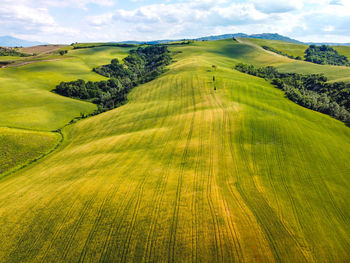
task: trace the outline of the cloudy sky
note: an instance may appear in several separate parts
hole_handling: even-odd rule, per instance
[[[350,42],[350,0],[187,0],[44,0],[0,0],[0,35],[10,35],[29,40],[34,40],[53,43],[62,43],[103,41],[144,40],[190,38],[228,33],[279,33],[302,41],[335,42]]]

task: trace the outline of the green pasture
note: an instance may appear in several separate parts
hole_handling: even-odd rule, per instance
[[[350,82],[350,67],[341,66],[321,65],[308,62],[291,59],[260,48],[258,44],[259,40],[254,39],[240,38],[239,40],[241,43],[227,47],[225,50],[226,54],[239,61],[257,66],[266,66],[268,65],[275,66],[279,71],[288,73],[292,72],[304,74],[323,74],[331,81],[343,81]],[[285,42],[287,47],[290,44],[292,48],[296,44],[292,44]],[[265,40],[266,44],[270,41],[274,43],[275,41],[269,40]]]
[[[58,133],[40,132],[20,129],[0,128],[0,178],[6,173],[7,173],[15,168],[18,168],[35,159],[39,158],[49,152],[60,141],[61,137]]]
[[[299,56],[304,59],[304,54],[305,50],[309,47],[305,44],[296,44],[283,41],[259,39],[249,38],[248,40],[253,43],[259,46],[267,46],[283,52],[287,54],[295,57]]]
[[[109,47],[103,47],[91,49],[70,51],[67,55],[58,57],[49,61],[41,61],[17,67],[0,68],[0,126],[7,126],[21,128],[26,128],[40,130],[55,130],[62,127],[75,117],[79,116],[82,113],[90,113],[96,109],[95,105],[85,102],[71,99],[57,95],[51,92],[61,81],[69,81],[78,79],[91,80],[101,80],[105,78],[93,72],[91,68],[104,64],[109,63],[111,59],[117,57],[121,58],[127,55],[129,49],[125,48]]]
[[[350,46],[332,46],[334,49],[338,51],[338,53],[339,53],[346,56],[348,59],[349,61],[350,59]]]
[[[262,79],[232,70],[237,62],[284,66],[289,61],[244,44],[236,44],[231,40],[211,42],[201,42],[179,47],[171,47],[171,51],[180,51],[166,73],[152,82],[137,87],[130,94],[126,105],[63,128],[64,141],[54,153],[0,181],[0,262],[294,262],[346,262],[350,257],[349,223],[350,128],[326,115],[303,108],[285,98],[282,92]],[[34,65],[37,73],[40,67],[44,75],[57,77],[93,79],[97,77],[90,72],[95,51],[86,49],[71,52],[77,58]],[[33,81],[26,67],[15,69],[24,86]],[[89,111],[90,104],[62,98],[66,103],[71,102],[71,116],[78,105]],[[37,97],[47,93],[49,87],[43,84],[36,87]],[[52,114],[52,121],[41,128],[53,129],[57,114]],[[48,106],[43,112],[55,112],[55,107]],[[54,69],[66,70],[68,74],[56,73]],[[9,104],[16,99],[7,94]],[[299,67],[306,64],[294,64],[297,71]],[[95,58],[100,63],[104,63],[102,58]],[[343,77],[350,77],[345,70]]]

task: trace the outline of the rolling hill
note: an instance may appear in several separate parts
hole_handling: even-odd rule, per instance
[[[67,56],[55,61],[42,61],[19,67],[0,69],[1,101],[9,106],[0,107],[0,126],[9,126],[49,131],[60,128],[64,139],[53,152],[8,176],[0,178],[0,262],[345,262],[350,258],[349,219],[350,129],[340,122],[326,115],[303,108],[285,98],[282,92],[263,79],[241,73],[233,69],[235,63],[242,62],[257,65],[273,65],[282,70],[300,72],[324,72],[331,80],[350,79],[350,68],[325,66],[294,60],[268,52],[248,40],[238,43],[231,40],[221,40],[170,47],[175,60],[161,77],[133,89],[126,105],[61,128],[80,112],[91,112],[95,105],[58,96],[49,92],[60,80],[102,78],[90,71],[94,67],[106,63],[113,57],[124,57],[129,48],[103,47],[70,51]],[[19,154],[13,150],[13,159]]]
[[[211,41],[222,40],[232,38],[249,38],[260,39],[273,40],[277,40],[286,42],[299,44],[303,44],[303,43],[297,40],[284,36],[274,33],[252,34],[251,35],[243,33],[234,33],[232,34],[227,34],[208,36],[203,37],[195,38],[192,40],[199,41]],[[143,41],[124,41],[119,43],[132,44],[142,44],[144,43],[152,45],[155,44],[162,44],[181,41],[184,39],[171,40],[167,39],[169,40],[165,40]]]

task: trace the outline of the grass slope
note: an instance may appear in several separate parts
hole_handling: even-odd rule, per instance
[[[256,66],[264,66],[271,65],[276,67],[279,71],[289,73],[287,72],[292,72],[304,74],[324,74],[331,81],[343,81],[350,82],[350,67],[340,66],[321,65],[308,62],[304,61],[299,61],[288,58],[266,50],[262,49],[258,44],[254,43],[255,39],[240,38],[239,40],[241,46],[237,46],[235,45],[231,46],[225,50],[231,57],[243,62],[255,65]],[[287,51],[289,44],[292,50],[295,44],[287,43],[286,42],[285,47]],[[269,39],[264,41],[270,41]]]
[[[86,80],[100,80],[105,78],[91,71],[92,67],[110,62],[111,58],[117,57],[121,58],[127,55],[129,49],[125,48],[105,47],[91,49],[70,51],[69,54],[62,57],[58,57],[53,61],[39,61],[24,66],[4,68],[0,69],[0,126],[7,126],[43,130],[54,130],[63,126],[81,113],[90,113],[97,107],[93,104],[64,97],[59,96],[50,92],[58,84],[62,81],[66,81],[75,80],[79,78]]]
[[[254,39],[249,38],[249,41],[260,46],[266,46],[271,47],[279,51],[281,51],[289,55],[291,55],[295,57],[299,56],[304,59],[304,53],[305,51],[308,47],[308,45],[302,44],[294,44],[289,42],[274,40]]]
[[[59,141],[61,136],[55,133],[43,132],[32,131],[16,129],[4,128],[0,128],[0,178],[4,173],[9,171],[14,168],[19,167],[31,161],[40,157],[50,151]]]
[[[254,60],[249,53],[251,47],[227,41],[197,43],[172,49],[183,52],[175,56],[176,61],[165,75],[133,90],[129,97],[129,103],[119,108],[81,121],[64,129],[65,140],[59,151],[36,164],[0,181],[0,262],[254,262],[343,262],[350,258],[349,219],[350,130],[340,122],[322,114],[305,109],[284,98],[282,93],[263,80],[232,70],[232,66],[240,59]],[[218,91],[213,90],[212,78],[215,73]],[[256,57],[256,61],[266,61],[267,57]],[[210,71],[213,64],[218,66],[217,72]]]
[[[331,47],[338,51],[339,54],[345,55],[348,59],[349,61],[350,59],[350,46],[333,46]]]

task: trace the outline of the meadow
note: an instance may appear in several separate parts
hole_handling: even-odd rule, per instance
[[[281,72],[288,73],[313,74],[323,74],[331,81],[350,81],[350,67],[341,66],[321,65],[308,62],[296,60],[262,49],[259,44],[270,46],[289,54],[296,56],[299,55],[303,48],[308,46],[288,43],[285,42],[281,44],[282,41],[264,40],[256,39],[240,38],[239,41],[242,46],[240,49],[233,47],[229,47],[235,51],[230,52],[230,56],[243,62],[257,66],[265,66],[269,65],[274,66]],[[348,47],[337,47],[338,52],[342,51],[345,56],[347,53]]]
[[[283,41],[274,40],[256,39],[250,38],[249,41],[260,46],[266,46],[271,47],[279,51],[281,51],[287,54],[295,57],[299,56],[304,59],[304,54],[305,50],[309,47],[305,44],[296,44]]]
[[[264,80],[233,70],[234,65],[239,62],[261,65],[270,65],[303,71],[323,72],[331,78],[350,78],[350,71],[345,70],[335,77],[335,68],[303,62],[297,63],[287,58],[274,55],[248,44],[225,40],[170,47],[176,54],[167,72],[155,80],[134,88],[128,97],[128,103],[121,107],[83,120],[62,129],[64,140],[54,152],[17,172],[0,180],[0,262],[345,262],[350,258],[349,221],[350,128],[328,116],[303,108],[285,98],[282,92]],[[0,69],[0,80],[5,87],[6,103],[13,106],[13,113],[22,110],[32,116],[39,115],[37,124],[25,118],[10,118],[6,108],[0,108],[0,126],[11,126],[52,130],[62,126],[79,112],[93,111],[94,105],[57,96],[48,92],[60,80],[101,78],[91,72],[91,68],[110,61],[111,56],[123,56],[126,49],[112,48],[93,48],[69,52],[73,58],[49,62],[41,62],[18,68]],[[15,76],[23,86],[16,98],[11,95]],[[22,102],[27,93],[34,107],[40,108],[36,114]],[[51,96],[56,104],[47,103],[46,107],[39,106],[41,96]],[[6,79],[8,72],[12,73],[13,80]]]

